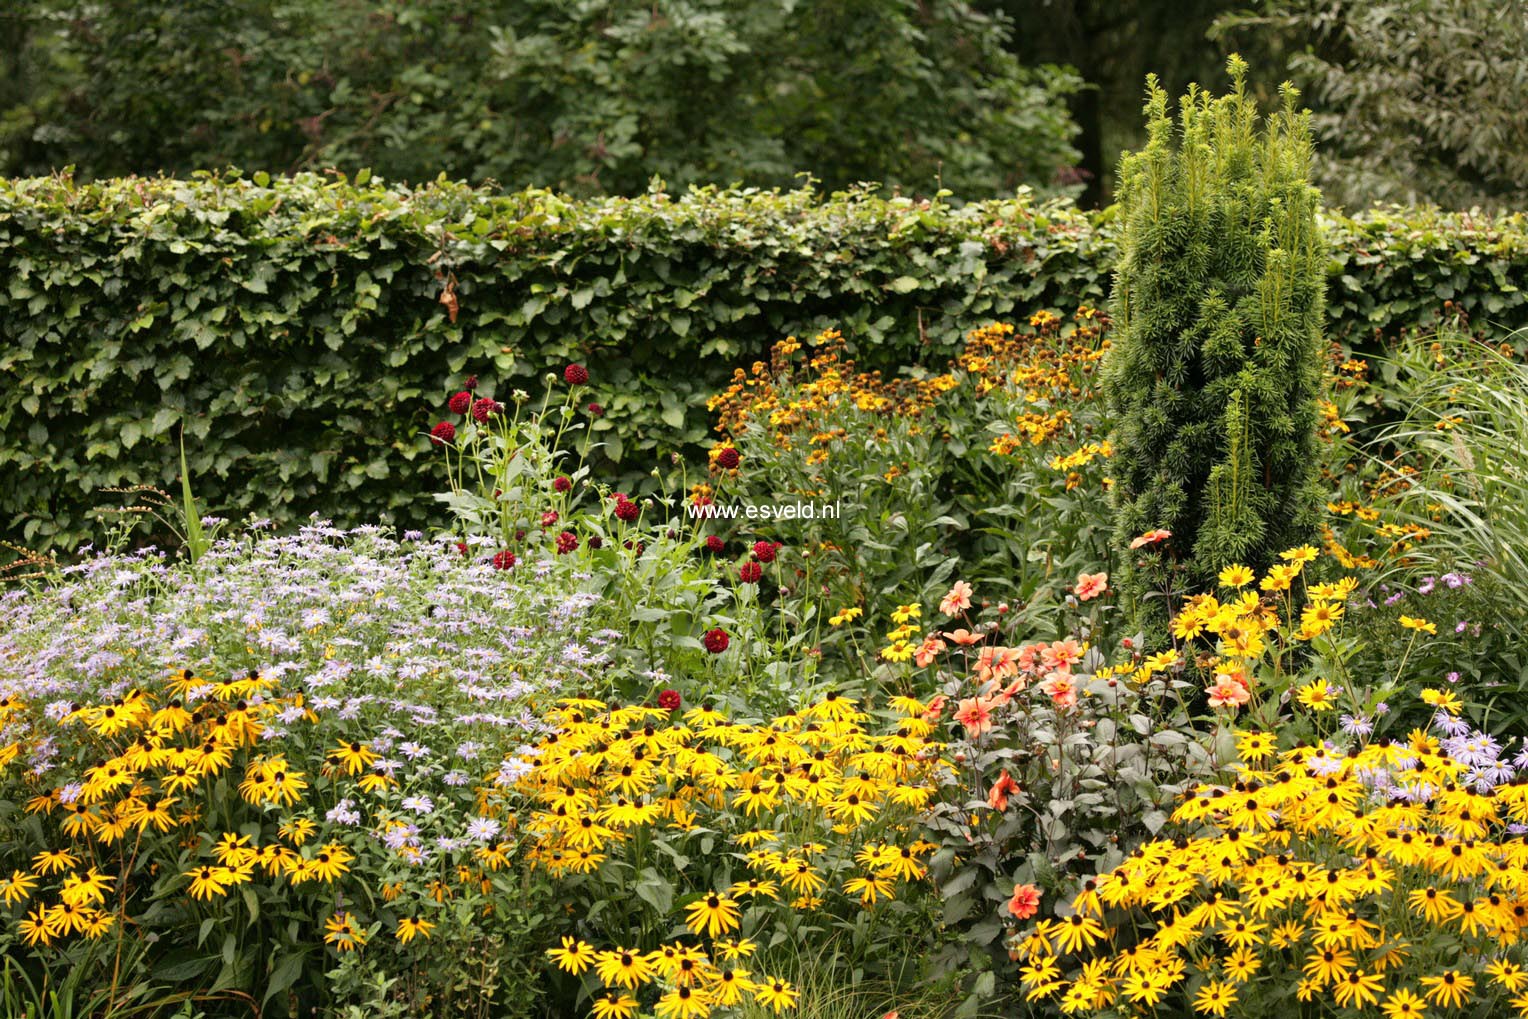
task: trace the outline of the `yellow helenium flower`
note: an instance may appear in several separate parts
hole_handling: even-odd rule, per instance
[[[1318,711],[1332,710],[1335,705],[1335,693],[1325,679],[1319,679],[1300,688],[1296,698],[1300,704],[1313,711]]]

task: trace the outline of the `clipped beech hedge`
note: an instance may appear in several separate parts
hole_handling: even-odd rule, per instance
[[[0,537],[40,547],[72,547],[100,532],[94,509],[121,504],[105,487],[176,484],[180,425],[199,499],[220,516],[290,520],[315,512],[345,523],[388,517],[407,527],[435,519],[439,464],[424,435],[466,373],[478,373],[501,400],[515,387],[539,393],[567,361],[588,363],[604,416],[593,420],[613,471],[644,476],[670,451],[692,449],[707,436],[706,397],[778,337],[840,327],[866,364],[940,363],[973,325],[1105,300],[1113,251],[1109,218],[1020,197],[954,207],[867,195],[712,190],[577,202],[541,190],[499,196],[442,181],[415,189],[312,175],[274,181],[259,175],[73,183],[64,177],[0,181]],[[1528,324],[1524,295],[1511,282],[1528,278],[1528,230],[1521,216],[1495,220],[1393,209],[1329,221],[1335,252],[1329,282],[1330,336],[1363,345],[1430,323],[1448,300],[1494,331]]]

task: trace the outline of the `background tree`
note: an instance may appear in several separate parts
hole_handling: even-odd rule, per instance
[[[1316,221],[1321,195],[1309,182],[1312,148],[1309,114],[1296,111],[1298,93],[1286,85],[1280,109],[1260,126],[1256,102],[1246,93],[1244,62],[1231,58],[1232,92],[1217,98],[1193,86],[1180,102],[1176,126],[1164,91],[1148,77],[1148,144],[1123,158],[1118,189],[1123,231],[1112,299],[1117,334],[1104,366],[1105,392],[1116,418],[1113,501],[1122,590],[1131,595],[1149,632],[1163,627],[1170,607],[1160,595],[1207,585],[1232,562],[1263,569],[1283,550],[1307,541],[1315,532],[1317,503],[1316,402],[1320,385],[1325,256]],[[1171,532],[1171,538],[1134,549],[1137,537],[1160,528]]]
[[[3,16],[10,41],[0,137],[3,172],[35,174],[73,163],[82,177],[190,170],[227,165],[278,172],[333,166],[415,181],[446,175],[516,188],[534,184],[579,193],[638,193],[656,173],[675,186],[709,182],[780,186],[808,171],[831,188],[869,179],[925,194],[943,184],[964,197],[990,197],[1024,183],[1047,185],[1077,158],[1065,99],[1080,83],[1073,73],[1053,67],[1026,68],[1005,48],[1014,28],[1007,18],[955,2],[851,0],[828,5],[777,0],[236,0],[202,4],[145,4],[132,0],[33,0]]]
[[[1313,124],[1320,145],[1314,171],[1329,203],[1357,207],[1383,200],[1505,210],[1528,208],[1528,4],[1518,0],[1272,0],[1261,13],[1226,17],[1215,25],[1215,35],[1229,37],[1248,52],[1266,54],[1270,63],[1285,62],[1289,73],[1306,91],[1316,112]]]
[[[1086,206],[1104,205],[1111,199],[1119,155],[1125,150],[1141,147],[1146,138],[1140,115],[1140,85],[1147,73],[1155,73],[1168,94],[1179,94],[1192,81],[1206,81],[1220,73],[1228,52],[1205,37],[1214,20],[1237,9],[1236,0],[981,0],[982,8],[1007,15],[1020,29],[1011,36],[1010,48],[1025,64],[1060,64],[1076,68],[1086,84],[1070,95],[1070,110],[1079,127],[1080,168],[1085,172],[1080,202]]]

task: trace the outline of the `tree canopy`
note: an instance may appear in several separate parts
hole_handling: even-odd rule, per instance
[[[1052,66],[1026,67],[1009,51],[1013,23],[960,2],[854,0],[829,5],[776,0],[230,0],[209,4],[144,4],[131,0],[40,0],[7,16],[12,39],[1,86],[8,111],[0,122],[0,172],[43,173],[70,163],[85,178],[226,166],[281,172],[334,166],[404,180],[450,178],[553,187],[576,194],[641,192],[655,174],[674,186],[703,182],[782,186],[806,171],[831,188],[868,180],[927,194],[944,185],[962,196],[986,197],[1025,183],[1046,186],[1077,159],[1065,97],[1081,85],[1075,73]]]

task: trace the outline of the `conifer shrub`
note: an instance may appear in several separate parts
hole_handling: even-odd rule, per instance
[[[1117,574],[1148,631],[1164,627],[1171,600],[1203,584],[1233,562],[1264,568],[1280,552],[1314,536],[1318,502],[1317,399],[1320,392],[1325,252],[1316,220],[1321,196],[1308,177],[1313,153],[1308,112],[1298,110],[1298,92],[1286,83],[1280,109],[1263,121],[1245,86],[1246,63],[1233,55],[1228,65],[1233,88],[1221,97],[1191,85],[1174,119],[1154,76],[1147,79],[1148,144],[1121,160],[1119,196],[1123,232],[1111,299],[1116,335],[1102,372],[1105,392],[1116,421],[1113,500],[1115,544],[1123,559]]]

